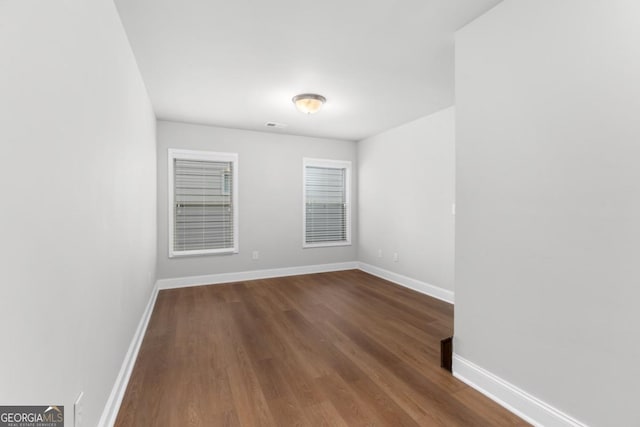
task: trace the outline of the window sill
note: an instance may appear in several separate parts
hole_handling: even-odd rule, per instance
[[[178,252],[169,252],[169,258],[178,258],[198,256],[215,255],[230,255],[240,253],[237,249],[232,248],[230,249],[225,249],[203,250],[188,251]]]
[[[326,247],[331,247],[350,246],[352,245],[350,241],[346,241],[348,242],[333,242],[311,243],[303,243],[303,249],[319,248]]]

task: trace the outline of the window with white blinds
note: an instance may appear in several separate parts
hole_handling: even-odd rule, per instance
[[[307,247],[351,245],[350,196],[351,162],[330,160],[312,159],[304,159],[304,193],[303,197],[304,205],[303,233],[304,237],[303,246]]]
[[[238,252],[237,165],[237,153],[219,153],[169,149],[169,211],[170,215],[169,252],[170,257],[179,256]]]

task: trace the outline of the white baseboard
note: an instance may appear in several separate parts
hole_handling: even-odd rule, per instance
[[[365,263],[359,263],[359,269],[368,273],[416,291],[452,304],[454,304],[455,296],[453,291],[445,289],[405,276]]]
[[[461,356],[453,354],[453,375],[467,384],[533,425],[539,427],[586,427],[586,424],[580,422],[568,415],[522,390]]]
[[[124,360],[98,424],[101,427],[112,427],[115,423],[124,395],[144,337],[158,294],[158,284],[157,281],[153,288],[150,298],[127,351]]]
[[[203,285],[227,283],[242,281],[299,275],[346,270],[358,268],[358,261],[349,262],[326,264],[303,266],[238,272],[176,278],[162,279],[158,280],[158,285],[159,289],[168,289]]]

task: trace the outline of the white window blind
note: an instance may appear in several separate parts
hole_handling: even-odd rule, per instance
[[[304,159],[304,197],[305,201],[304,212],[304,247],[345,245],[350,243],[350,203],[349,198],[350,162]]]
[[[237,155],[228,153],[215,153],[180,150],[170,150],[170,174],[172,178],[170,208],[171,215],[170,256],[237,252],[237,182]]]

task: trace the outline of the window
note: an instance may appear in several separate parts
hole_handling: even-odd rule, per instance
[[[169,257],[191,255],[233,253],[238,253],[238,216],[237,195],[238,157],[236,153],[222,153],[169,149],[168,155],[169,163]]]
[[[351,162],[345,161],[310,159],[304,159],[303,164],[304,185],[303,190],[304,211],[303,228],[303,247],[339,246],[351,244],[350,197]]]

